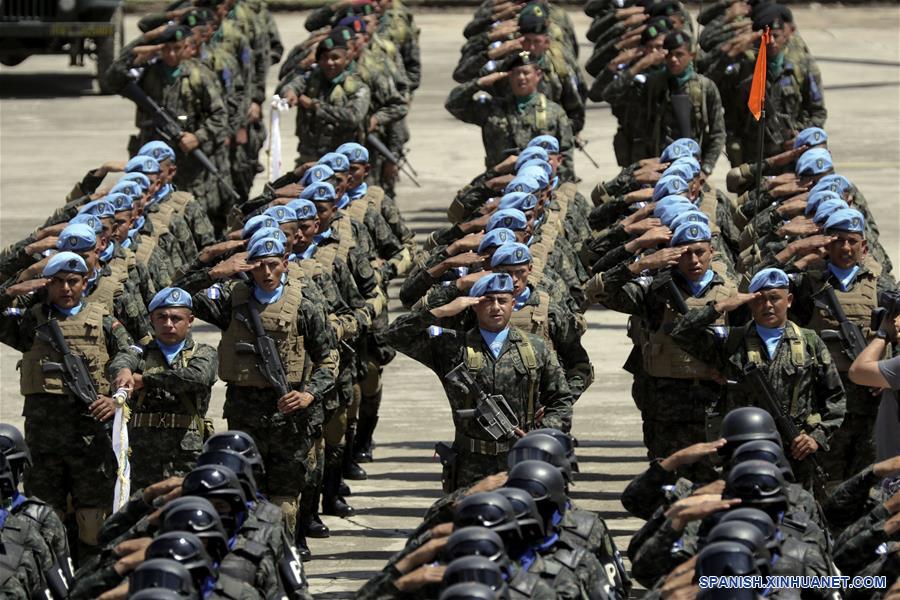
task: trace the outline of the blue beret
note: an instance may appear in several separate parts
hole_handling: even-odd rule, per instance
[[[115,213],[126,211],[130,211],[132,208],[134,200],[134,196],[120,192],[112,192],[103,198],[103,199],[111,205]]]
[[[529,248],[524,244],[516,242],[511,242],[499,246],[493,255],[491,261],[491,267],[510,265],[518,265],[531,263],[532,258]]]
[[[128,196],[133,200],[140,198],[145,190],[142,190],[142,186],[136,181],[128,180],[119,180],[111,189],[109,195],[112,195],[118,193],[124,194]]]
[[[833,169],[833,164],[831,154],[827,149],[816,147],[808,150],[801,155],[797,161],[795,171],[797,175],[804,176],[820,175]]]
[[[853,189],[853,184],[844,176],[836,174],[831,174],[823,177],[811,188],[810,193],[822,190],[830,190],[842,196]]]
[[[673,231],[683,224],[692,223],[701,223],[709,227],[709,218],[706,214],[695,208],[692,210],[687,210],[679,213],[671,219],[667,226]]]
[[[549,156],[546,150],[539,146],[532,146],[524,149],[518,156],[516,161],[515,168],[517,170],[525,163],[533,159],[539,159],[543,161],[549,161]]]
[[[176,159],[174,150],[163,141],[150,141],[145,144],[138,150],[137,155],[140,156],[148,156],[153,158],[159,162],[162,162],[167,159],[172,160]]]
[[[489,249],[500,246],[504,244],[517,241],[515,234],[512,230],[503,227],[499,227],[486,233],[479,244],[477,251],[478,254],[485,254]]]
[[[526,229],[527,223],[527,217],[522,211],[515,209],[502,209],[495,212],[490,218],[485,231],[490,231],[497,228],[502,227],[515,231]]]
[[[272,206],[266,209],[263,214],[271,217],[276,220],[279,224],[297,221],[296,214],[294,210],[290,206],[282,205],[275,205],[277,206]]]
[[[837,210],[830,215],[827,220],[824,227],[826,232],[834,230],[855,233],[864,234],[866,225],[864,215],[859,211],[852,208]]]
[[[751,279],[748,290],[751,294],[764,289],[777,288],[790,288],[790,283],[789,278],[783,270],[775,268],[765,268],[760,271]]]
[[[689,203],[674,203],[666,205],[657,211],[658,207],[654,209],[654,215],[662,221],[662,223],[671,229],[671,224],[676,217],[686,212],[692,212],[697,210],[695,206]]]
[[[264,227],[256,231],[249,239],[247,243],[248,248],[258,241],[265,238],[273,238],[278,240],[281,242],[287,247],[287,239],[281,228]]]
[[[248,259],[253,259],[276,256],[280,257],[284,255],[285,251],[285,244],[276,238],[268,237],[257,240],[248,250]]]
[[[537,198],[532,194],[524,192],[511,192],[501,197],[498,207],[500,209],[514,208],[526,212],[535,208],[537,203]]]
[[[816,146],[824,143],[827,141],[828,137],[824,130],[818,127],[810,127],[801,131],[796,137],[794,141],[794,147],[795,149],[805,145]]]
[[[657,201],[665,196],[676,195],[683,195],[688,193],[689,189],[689,185],[687,181],[678,175],[667,175],[660,178],[654,186],[653,193],[653,200]]]
[[[287,206],[290,206],[295,212],[298,221],[309,220],[316,218],[318,213],[315,204],[310,200],[303,198],[299,198],[289,202]]]
[[[87,214],[95,216],[102,219],[105,218],[114,218],[114,211],[112,205],[102,199],[87,203],[77,212],[80,214]]]
[[[62,231],[58,237],[56,247],[60,250],[64,250],[74,252],[80,252],[92,249],[96,246],[96,233],[91,225],[83,224],[69,224]]]
[[[336,198],[336,193],[334,187],[330,184],[326,182],[317,182],[319,183],[314,183],[304,188],[300,195],[301,200],[302,199],[310,200],[314,202],[334,202]]]
[[[692,223],[688,222],[681,225],[675,229],[669,245],[673,247],[698,242],[707,242],[711,241],[711,232],[709,226],[700,222]]]
[[[93,215],[85,214],[78,214],[70,220],[69,219],[68,225],[85,224],[92,228],[95,234],[103,232],[103,226],[99,218]]]
[[[836,199],[828,199],[820,202],[813,216],[813,222],[820,227],[824,227],[831,215],[836,211],[850,208],[845,200],[838,198]]]
[[[676,204],[689,204],[693,206],[693,203],[685,196],[676,194],[672,194],[663,197],[656,201],[654,209],[654,216],[659,216],[655,213],[665,207]]]
[[[546,162],[534,160],[523,165],[516,175],[516,179],[528,177],[535,180],[541,189],[548,187],[551,181],[552,167]]]
[[[334,172],[329,165],[318,164],[309,168],[304,174],[300,182],[304,186],[309,186],[314,183],[324,181],[333,177]]]
[[[535,146],[543,148],[548,154],[558,154],[560,151],[560,147],[558,139],[553,136],[544,134],[537,136],[528,142],[527,147],[535,147]]]
[[[150,312],[159,308],[182,307],[192,309],[193,304],[191,295],[183,289],[176,287],[167,287],[157,292],[151,301],[148,308]]]
[[[138,173],[127,173],[121,177],[117,183],[128,181],[133,182],[139,185],[142,192],[146,192],[150,188],[151,183],[148,177],[142,173]]]
[[[255,232],[264,227],[278,228],[278,224],[276,220],[270,216],[266,215],[256,215],[258,216],[251,217],[244,225],[241,236],[243,240],[248,240]]]
[[[493,273],[484,276],[477,280],[470,290],[469,297],[480,297],[488,294],[501,293],[513,293],[513,282],[511,276],[505,273]]]
[[[668,168],[663,173],[663,175],[670,174],[670,170],[674,167],[678,169],[678,170],[675,174],[686,172],[691,175],[688,177],[682,177],[689,181],[700,174],[701,170],[701,166],[698,160],[691,156],[688,157],[681,157],[672,162]],[[684,172],[685,167],[689,170]]]
[[[125,170],[127,172],[136,172],[144,174],[152,173],[153,174],[159,173],[161,169],[158,161],[150,156],[143,156],[139,155],[133,157],[126,163]]]
[[[820,190],[809,193],[805,210],[807,216],[815,214],[820,204],[826,201],[842,199],[839,194],[830,190]]]
[[[341,145],[337,148],[336,152],[345,156],[350,163],[369,163],[369,154],[368,149],[364,146],[354,142],[349,142]]]
[[[504,189],[504,194],[515,192],[535,193],[542,189],[538,181],[532,177],[528,176],[517,176],[509,182]]]
[[[316,164],[329,166],[335,173],[341,172],[345,172],[349,170],[349,160],[345,155],[337,152],[330,152],[323,155]]]
[[[83,274],[87,274],[87,266],[83,258],[77,254],[68,251],[64,251],[56,254],[51,257],[42,270],[42,277],[51,277],[60,272],[66,272]]]
[[[694,140],[690,138],[679,138],[667,146],[660,155],[660,162],[671,162],[679,158],[686,157],[699,157],[701,152],[700,145]]]

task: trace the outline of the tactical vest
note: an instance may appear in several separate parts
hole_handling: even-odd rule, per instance
[[[351,201],[348,207],[344,209],[345,215],[353,221],[364,224],[365,216],[369,208],[369,204],[366,198],[359,198],[359,199]]]
[[[327,268],[334,262],[335,257],[339,257],[346,263],[348,260],[350,250],[356,246],[355,238],[352,226],[351,219],[345,215],[344,217],[333,222],[332,225],[334,232],[338,237],[338,243],[329,243],[318,247],[313,257],[321,264]]]
[[[240,534],[234,549],[225,556],[219,567],[219,572],[252,586],[256,586],[257,573],[269,547],[268,542],[272,526],[260,521],[259,527],[253,530],[247,535]]]
[[[576,183],[568,182],[561,185],[557,190],[554,197],[560,208],[559,211],[561,220],[564,220],[570,206],[574,204],[577,191]]]
[[[124,257],[114,257],[108,264],[112,273],[105,275],[101,275],[96,287],[89,295],[85,297],[85,302],[102,304],[106,308],[108,312],[112,312],[114,307],[113,305],[116,298],[122,291],[125,283],[128,279],[128,269],[129,271],[128,259]]]
[[[718,199],[715,189],[711,185],[709,190],[701,192],[700,202],[697,207],[699,211],[705,214],[709,219],[709,227],[713,236],[720,235],[720,229],[717,223],[717,215]]]
[[[146,217],[153,224],[153,236],[158,238],[169,232],[170,221],[176,212],[176,207],[167,200],[157,203],[158,209],[148,213]]]
[[[549,312],[550,296],[544,291],[535,289],[532,293],[537,294],[539,301],[537,305],[531,304],[527,304],[520,309],[512,312],[509,325],[539,336],[543,338],[552,345],[549,329]]]
[[[165,200],[164,204],[167,204],[171,206],[176,214],[184,214],[186,210],[187,205],[195,199],[191,193],[184,191],[175,191]]]
[[[527,372],[528,384],[528,392],[525,404],[526,409],[525,422],[521,424],[521,428],[526,431],[534,425],[535,405],[535,397],[540,379],[540,374],[534,349],[525,332],[517,328],[511,329],[520,332],[521,340],[514,342],[516,349]],[[476,347],[477,340],[468,339],[467,335],[466,354],[466,366],[474,378],[485,367],[486,361],[483,352]],[[465,409],[472,408],[467,397]]]
[[[542,555],[545,565],[546,572],[553,577],[552,587],[557,588],[557,578],[566,570],[570,571],[575,575],[578,566],[585,557],[588,551],[584,547],[570,545],[560,540],[561,544],[550,554]]]
[[[515,575],[507,583],[510,593],[510,600],[526,600],[532,598],[535,587],[540,583],[541,579],[539,575],[532,573],[520,568]]]
[[[691,102],[692,112],[691,116],[692,120],[692,128],[695,134],[695,139],[702,148],[706,134],[706,125],[708,122],[708,113],[704,91],[699,77],[692,77],[687,83],[685,90]]]
[[[667,302],[659,329],[651,332],[642,327],[643,341],[642,345],[643,367],[647,374],[653,377],[683,379],[714,380],[719,373],[711,366],[695,357],[683,349],[674,341],[669,333],[678,315]],[[737,292],[737,286],[724,276],[724,284],[714,285],[700,298],[688,294],[684,299],[689,309],[701,308],[712,302],[726,299]],[[717,319],[716,324],[724,324],[724,315]]]
[[[107,378],[106,371],[110,358],[108,354],[103,326],[103,318],[108,312],[105,306],[100,303],[87,302],[76,316],[57,319],[60,329],[72,353],[83,357],[98,393],[105,393],[109,390],[110,384]],[[32,347],[24,353],[21,362],[20,390],[23,395],[47,393],[62,395],[66,394],[62,375],[58,373],[44,373],[41,366],[47,362],[62,363],[62,355],[52,348],[50,343],[35,337]],[[41,304],[31,308],[38,327],[47,323],[47,307]]]
[[[302,286],[299,281],[289,278],[279,299],[272,304],[260,306],[259,316],[264,330],[275,341],[288,381],[294,385],[304,382],[304,365],[306,357],[303,338],[298,329],[297,322],[302,300]],[[218,346],[219,362],[219,378],[228,383],[249,387],[270,388],[271,384],[262,374],[255,355],[250,353],[237,353],[237,343],[254,344],[255,338],[247,325],[235,316],[238,310],[245,310],[252,297],[252,292],[249,286],[242,282],[236,284],[232,291],[232,318]]]
[[[23,563],[26,549],[24,532],[15,527],[9,525],[5,525],[2,530],[3,545],[4,551],[0,553],[0,586],[7,587],[7,582],[12,579],[18,580],[18,574],[24,570]],[[30,594],[32,590],[25,590]],[[20,580],[20,585],[23,587]]]
[[[848,319],[853,323],[861,327],[866,338],[871,337],[870,319],[871,311],[878,306],[878,293],[877,284],[883,268],[871,256],[867,256],[862,266],[867,272],[859,272],[850,290],[844,291],[833,285],[835,294]],[[839,330],[839,323],[824,307],[814,306],[814,313],[807,327],[820,333],[824,330]],[[849,371],[851,362],[844,353],[840,339],[833,339],[825,342],[837,368],[842,373]],[[827,284],[826,280],[830,274],[829,270],[809,273],[814,293],[819,291]]]
[[[789,338],[785,336],[782,341],[790,344],[791,363],[798,369],[805,365],[807,356],[804,341],[800,327],[791,321],[787,321],[785,329],[790,328],[793,335]],[[748,362],[761,367],[767,364],[768,353],[763,347],[760,337],[747,334],[745,338],[745,345]],[[790,415],[798,414],[798,399],[800,391],[800,387],[796,385],[791,394],[790,405],[787,409]]]
[[[191,424],[189,428],[204,432],[204,420],[197,410],[194,399],[195,393],[189,392],[175,395],[181,406],[145,406],[144,404],[147,399],[147,388],[142,388],[136,395],[134,403],[134,412],[138,413],[163,408],[167,412],[191,417]],[[142,375],[150,375],[165,372],[171,369],[187,369],[197,343],[190,348],[185,347],[179,354],[176,363],[170,367],[161,351],[155,345],[151,345],[145,350]],[[166,413],[157,413],[161,415]]]

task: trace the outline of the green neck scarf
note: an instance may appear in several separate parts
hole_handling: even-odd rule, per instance
[[[785,59],[784,52],[779,52],[776,56],[768,60],[768,71],[772,76],[777,77],[780,75],[783,70],[784,66]]]
[[[532,93],[527,96],[515,98],[516,108],[518,113],[522,113],[529,106],[533,103],[536,97],[536,93]]]
[[[690,63],[682,74],[674,77],[676,81],[679,88],[683,88],[687,83],[695,74],[693,63]]]

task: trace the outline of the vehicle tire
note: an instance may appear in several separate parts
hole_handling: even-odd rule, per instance
[[[115,33],[111,36],[95,40],[96,50],[96,69],[98,85],[101,94],[109,94],[114,93],[114,90],[110,89],[105,74],[118,54],[122,49],[124,37],[124,13],[123,9],[120,5],[113,14],[111,21],[115,26]]]

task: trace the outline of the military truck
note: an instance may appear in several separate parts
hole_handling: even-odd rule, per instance
[[[70,66],[83,66],[86,56],[95,58],[98,74],[105,73],[124,43],[124,21],[123,0],[0,0],[0,65],[15,66],[34,54],[64,54],[69,56]],[[109,93],[102,79],[98,77],[101,92]]]

